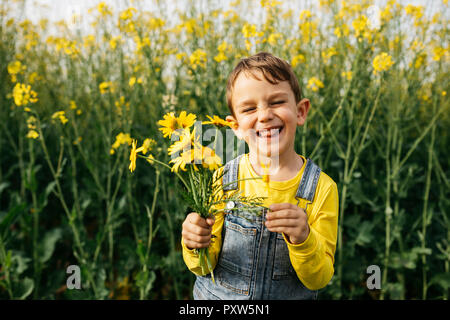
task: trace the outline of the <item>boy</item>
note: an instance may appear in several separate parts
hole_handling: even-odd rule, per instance
[[[196,213],[190,213],[183,223],[182,234],[183,258],[189,269],[197,276],[193,293],[195,299],[317,299],[317,290],[327,285],[335,271],[333,267],[337,236],[338,214],[338,195],[336,183],[310,160],[296,153],[294,147],[296,128],[304,124],[310,106],[309,99],[302,99],[299,84],[289,64],[273,55],[263,52],[240,61],[229,77],[227,87],[227,101],[231,114],[226,120],[235,122],[234,133],[248,144],[249,153],[238,157],[227,163],[222,181],[225,192],[241,191],[244,196],[267,196],[263,204],[271,209],[260,217],[240,209],[240,203],[228,202],[225,210],[226,214],[218,213],[214,219],[203,219]],[[208,247],[216,280],[214,285],[208,272],[203,275],[199,264],[199,258],[194,249]],[[270,179],[253,179],[229,183],[239,179],[254,178],[265,175],[270,164]]]

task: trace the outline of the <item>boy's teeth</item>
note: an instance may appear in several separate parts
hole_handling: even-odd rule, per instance
[[[259,132],[259,136],[262,137],[274,136],[278,134],[280,130],[280,128],[274,128],[276,129],[267,130],[263,130]]]

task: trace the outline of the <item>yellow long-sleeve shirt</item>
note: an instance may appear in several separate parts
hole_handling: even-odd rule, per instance
[[[334,256],[336,247],[338,219],[338,193],[336,183],[322,171],[320,175],[313,203],[308,205],[306,210],[310,232],[306,240],[300,244],[291,244],[284,236],[288,249],[291,263],[298,277],[309,290],[317,290],[326,286],[334,273]],[[296,193],[305,168],[306,160],[302,155],[303,166],[295,177],[286,181],[269,181],[269,193],[265,182],[261,179],[239,181],[239,189],[243,196],[265,196],[264,206],[269,206],[274,203],[288,203],[297,204]],[[218,213],[215,217],[215,222],[211,233],[216,237],[209,248],[212,266],[216,266],[222,245],[222,231],[224,220],[224,213]],[[206,274],[200,269],[198,254],[186,247],[182,240],[183,258],[190,271],[199,276]],[[254,178],[258,176],[251,165],[247,153],[239,162],[239,179]],[[305,200],[301,199],[299,204],[300,208],[305,208],[306,204]]]

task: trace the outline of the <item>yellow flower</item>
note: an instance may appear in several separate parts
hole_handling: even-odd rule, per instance
[[[146,159],[147,162],[151,164],[155,163],[154,162],[154,161],[151,160],[154,159],[153,155],[149,154]]]
[[[414,63],[414,68],[418,69],[419,68],[424,64],[427,57],[427,54],[423,52],[424,53],[420,53],[417,57]]]
[[[208,121],[203,121],[202,124],[211,124],[218,127],[222,127],[227,126],[231,128],[233,128],[235,124],[232,122],[227,121],[215,115],[212,117],[211,118],[208,114],[206,117],[210,120]]]
[[[214,58],[215,61],[219,63],[228,59],[226,55],[225,56],[224,52],[220,51]]]
[[[348,79],[346,80],[351,80],[352,78],[352,71],[343,71],[341,74],[342,77]]]
[[[112,85],[113,85],[111,81],[107,82],[103,82],[99,84],[99,89],[101,94],[104,94],[109,91],[113,92],[113,90]]]
[[[273,8],[281,4],[281,2],[280,1],[272,0],[262,0],[260,1],[261,7],[265,8],[264,7],[268,8],[272,7]]]
[[[299,63],[305,63],[306,60],[304,55],[300,54],[298,55],[297,55],[292,58],[291,63],[292,67],[296,67]]]
[[[202,153],[202,157],[201,159],[203,168],[207,168],[211,171],[213,171],[217,169],[222,165],[222,161],[220,157],[216,155],[215,151],[212,149],[208,147],[202,147],[201,149]]]
[[[150,151],[151,151],[153,147],[156,143],[156,141],[152,139],[148,138],[144,140],[143,145],[142,144],[143,149],[142,153],[145,154]]]
[[[302,20],[307,19],[312,17],[311,11],[309,10],[303,10],[300,12],[299,19]]]
[[[424,7],[422,6],[415,6],[410,4],[405,7],[405,11],[407,15],[409,15],[413,16],[416,20],[418,20],[423,16],[424,12]]]
[[[279,33],[273,33],[268,37],[267,41],[270,45],[275,46],[277,44],[278,40],[278,39],[282,39],[282,35]]]
[[[59,118],[59,120],[60,120],[62,124],[64,124],[68,122],[68,120],[65,116],[65,111],[58,111],[54,113],[51,118],[53,119],[51,120],[56,120],[54,119]]]
[[[136,82],[136,76],[135,78],[134,76],[130,78],[129,82],[129,86],[132,87],[133,87]]]
[[[184,52],[180,52],[182,53],[177,53],[175,56],[177,60],[185,60],[183,59],[187,58],[187,54]]]
[[[72,110],[78,109],[77,108],[77,106],[75,101],[74,100],[70,100],[69,105]]]
[[[337,55],[337,52],[335,48],[334,47],[330,47],[321,53],[323,59],[325,64],[327,64],[332,56]]]
[[[125,10],[120,13],[120,19],[123,20],[130,20],[137,11],[137,9],[133,7],[131,7]]]
[[[186,127],[180,135],[180,139],[172,144],[168,149],[169,155],[172,155],[180,151],[185,151],[191,148],[194,143],[200,143],[197,141],[195,141],[195,127],[191,134],[189,127],[188,129]],[[199,139],[199,137],[196,138]]]
[[[352,22],[352,25],[355,30],[355,36],[358,37],[362,35],[364,35],[366,38],[368,35],[367,29],[369,25],[369,21],[367,17],[365,15],[361,15]]]
[[[132,149],[131,151],[129,160],[130,160],[129,170],[132,172],[135,170],[136,166],[137,153],[142,151],[143,149],[143,147],[137,148],[136,150],[136,146],[137,142],[134,138],[132,141]]]
[[[179,128],[177,119],[174,114],[174,112],[169,112],[163,116],[164,120],[160,120],[159,119],[158,124],[163,127],[158,129],[163,132],[163,137],[167,137],[171,138],[171,135]]]
[[[199,65],[202,68],[206,68],[207,55],[206,52],[200,49],[197,49],[190,55],[189,60],[191,65],[194,70],[196,70]]]
[[[350,31],[348,25],[344,23],[340,27],[336,27],[334,30],[334,34],[339,38],[343,36],[348,36]]]
[[[33,116],[31,116],[26,120],[28,129],[32,130],[36,129],[36,125],[35,124],[37,119]],[[29,133],[30,135],[30,132]]]
[[[26,137],[32,139],[36,139],[40,136],[39,135],[35,130],[30,130],[27,135]]]
[[[242,33],[246,39],[247,38],[254,37],[258,35],[258,34],[256,31],[256,25],[252,24],[245,23],[245,24],[242,29]]]
[[[314,77],[313,77],[308,80],[307,88],[311,89],[315,92],[319,90],[319,88],[323,88],[324,86],[324,85],[318,78]]]
[[[113,50],[116,49],[117,46],[119,42],[121,42],[122,39],[120,35],[118,36],[113,37],[109,40],[109,44],[110,46]]]
[[[187,114],[187,112],[186,111],[182,111],[177,119],[178,125],[181,128],[187,128],[191,127],[194,123],[196,119],[196,115],[191,113]]]
[[[434,48],[433,49],[433,59],[434,61],[438,61],[446,54],[446,50],[444,48],[440,47],[436,47]]]
[[[373,73],[376,74],[379,72],[385,71],[389,69],[394,63],[392,60],[392,57],[385,52],[382,52],[382,53],[376,56],[373,61],[373,69],[374,67]]]
[[[32,90],[30,85],[28,85],[17,83],[14,88],[13,91],[13,95],[14,101],[17,106],[27,105],[29,103],[34,103],[38,101],[36,92]]]
[[[25,68],[25,66],[22,66],[21,62],[19,61],[16,61],[9,63],[7,67],[8,73],[12,75],[16,75],[17,74]]]
[[[99,12],[102,16],[112,15],[112,13],[110,9],[105,2],[100,2],[97,6],[97,8]]]
[[[173,163],[173,165],[171,169],[172,172],[178,172],[181,167],[181,170],[186,171],[186,164],[193,164],[194,167],[195,170],[198,170],[196,166],[193,162],[193,151],[192,149],[184,152],[178,157],[169,161],[169,163]]]
[[[132,141],[132,137],[131,139],[129,132],[125,134],[121,132],[116,137],[116,139],[112,146],[111,151],[110,149],[110,154],[114,154],[116,149],[118,149],[121,145],[126,144],[131,145]]]
[[[299,24],[301,36],[304,41],[308,42],[319,35],[318,30],[318,25],[317,21],[309,21],[309,20]]]

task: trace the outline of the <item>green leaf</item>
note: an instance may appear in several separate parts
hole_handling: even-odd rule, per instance
[[[99,270],[97,274],[97,279],[96,283],[97,287],[97,295],[96,299],[104,299],[108,296],[109,292],[105,285],[106,278],[106,274],[105,269],[104,270],[103,268]]]
[[[9,210],[7,214],[1,217],[0,218],[0,230],[1,234],[5,234],[4,233],[10,226],[14,224],[19,217],[25,212],[26,203],[22,203],[15,206]]]
[[[0,196],[1,194],[10,184],[9,182],[2,182],[4,183],[0,183]]]
[[[430,255],[432,254],[432,250],[433,249],[429,248],[416,247],[411,250],[411,251],[416,254],[421,255]]]
[[[55,189],[56,183],[54,180],[53,182],[49,183],[45,189],[45,190],[39,197],[40,206],[40,210],[41,210],[46,207],[46,206],[48,202],[48,198],[49,196],[53,191]]]
[[[450,274],[448,273],[441,273],[432,277],[431,281],[430,279],[430,284],[437,284],[443,288],[444,290],[448,290],[450,287]]]
[[[151,289],[152,289],[154,281],[155,281],[156,277],[155,273],[153,271],[145,270],[146,271],[140,270],[142,271],[139,271],[135,278],[136,282],[136,286],[144,290],[144,296],[146,296]]]
[[[34,281],[31,279],[27,277],[28,278],[25,278],[18,283],[17,288],[18,293],[15,295],[18,296],[17,299],[22,300],[26,298],[26,297],[30,295],[34,288]]]
[[[62,237],[62,232],[60,228],[56,228],[47,232],[44,236],[42,241],[39,245],[40,254],[39,259],[40,262],[43,263],[47,262],[51,257],[54,251],[56,242]]]
[[[144,265],[146,264],[145,257],[145,249],[143,243],[140,241],[139,240],[136,250],[136,252],[139,258],[142,265]]]
[[[367,221],[364,221],[360,226],[358,234],[354,242],[358,245],[363,246],[371,243],[373,239],[372,230],[374,226],[373,224]]]
[[[20,275],[21,274],[28,268],[28,264],[31,260],[31,259],[25,256],[22,252],[18,251],[12,251],[14,252],[9,251],[7,255],[10,255],[9,259],[11,259],[11,267],[16,275]]]

